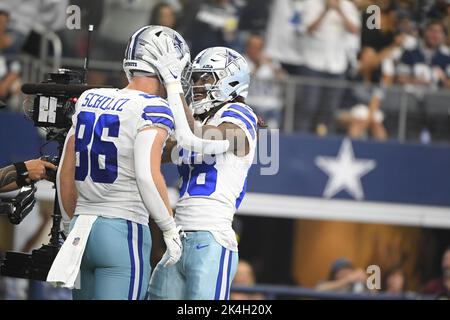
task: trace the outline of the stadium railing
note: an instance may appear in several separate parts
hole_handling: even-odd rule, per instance
[[[300,287],[278,285],[261,284],[252,286],[234,285],[231,288],[231,292],[250,294],[262,294],[266,300],[287,299],[308,299],[331,300],[432,300],[436,298],[429,295],[421,295],[410,292],[398,295],[380,292],[362,293],[342,293],[327,291],[318,291],[313,289]]]
[[[408,141],[413,135],[417,136],[427,120],[427,118],[439,120],[436,128],[437,136],[444,137],[444,141],[450,140],[450,126],[448,126],[450,111],[448,103],[450,96],[450,90],[440,89],[435,87],[423,88],[411,86],[393,85],[385,89],[385,97],[381,104],[381,108],[385,113],[385,122],[390,138],[403,142]],[[280,125],[281,130],[288,133],[296,132],[295,121],[295,114],[302,111],[302,87],[319,86],[326,89],[340,88],[346,91],[338,111],[347,110],[351,107],[349,103],[349,98],[356,90],[369,92],[373,87],[368,87],[360,82],[341,80],[333,80],[295,76],[290,76],[281,81],[267,80],[268,85],[280,85],[282,89],[282,119]],[[30,82],[42,81],[46,72],[53,71],[61,66],[65,68],[79,68],[83,66],[84,60],[79,58],[66,58],[60,56],[61,43],[56,35],[49,33],[42,38],[41,53],[40,60],[29,56],[20,56],[23,63],[23,82]],[[108,80],[116,84],[123,82],[121,62],[113,61],[91,60],[89,69],[108,74]],[[53,47],[52,56],[48,57],[48,43]]]

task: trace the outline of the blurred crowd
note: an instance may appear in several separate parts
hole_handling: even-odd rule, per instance
[[[23,63],[19,56],[23,53],[40,58],[40,36],[47,31],[56,32],[63,44],[63,58],[85,58],[87,46],[87,25],[94,24],[95,30],[91,45],[92,70],[89,74],[89,84],[124,86],[126,78],[121,70],[121,63],[128,38],[138,27],[149,24],[163,25],[179,31],[190,44],[192,58],[204,48],[214,46],[228,46],[244,54],[251,68],[252,81],[247,101],[265,120],[270,127],[283,129],[286,117],[293,121],[293,130],[314,133],[323,136],[331,133],[342,132],[353,138],[371,138],[384,140],[393,135],[386,126],[388,115],[383,107],[389,98],[390,87],[402,86],[412,98],[409,102],[418,115],[413,137],[427,144],[442,126],[450,142],[450,114],[433,111],[433,92],[450,89],[450,0],[165,0],[1,0],[0,5],[0,101],[4,101],[10,110],[20,110],[20,87],[23,75]],[[366,290],[365,283],[367,274],[354,266],[348,259],[342,258],[331,264],[329,278],[316,285],[316,289],[343,292],[361,292]],[[442,256],[442,276],[425,284],[421,293],[444,298],[450,296],[450,248]],[[408,292],[408,281],[401,266],[393,266],[389,271],[383,272],[382,290],[396,295]],[[257,281],[250,262],[240,261],[235,284],[254,285]],[[67,19],[74,11],[68,11],[70,4],[81,7],[80,30],[67,28]],[[96,67],[95,61],[115,63],[119,68],[110,71]],[[294,99],[295,110],[292,119],[284,113],[288,99]],[[232,297],[242,299],[260,299],[265,297],[259,294],[249,295],[235,293]]]
[[[344,257],[339,258],[332,262],[327,278],[319,282],[314,289],[319,292],[332,292],[346,294],[377,294],[381,293],[395,299],[427,299],[450,300],[450,246],[443,251],[440,265],[441,269],[440,275],[431,279],[427,279],[417,291],[413,291],[409,284],[410,280],[401,264],[397,264],[385,269],[379,269],[379,275],[369,273],[364,269],[357,267],[348,259]],[[235,285],[246,286],[250,288],[258,284],[252,264],[244,260],[240,260],[235,278],[233,284]],[[231,300],[256,300],[267,299],[267,297],[256,290],[254,293],[244,293],[236,292],[231,294]],[[290,296],[291,299],[296,296]],[[368,279],[373,275],[372,279]]]
[[[450,121],[448,112],[437,119],[432,110],[437,101],[429,97],[430,92],[450,87],[450,37],[447,31],[450,26],[450,0],[294,0],[168,0],[164,1],[150,0],[27,0],[21,1],[3,0],[0,5],[0,100],[7,100],[19,91],[20,64],[16,59],[8,60],[4,54],[25,52],[36,54],[40,51],[37,30],[55,30],[63,42],[63,57],[83,58],[86,53],[88,23],[96,26],[91,51],[91,59],[120,63],[129,35],[141,25],[158,24],[176,29],[188,40],[193,57],[204,48],[214,46],[228,46],[245,54],[250,64],[253,79],[247,102],[263,116],[270,127],[283,127],[286,119],[291,120],[295,131],[314,132],[321,136],[331,133],[342,132],[354,138],[372,137],[384,141],[389,135],[384,124],[386,116],[382,109],[388,88],[396,84],[403,86],[411,94],[407,104],[412,104],[418,119],[414,129],[423,142],[428,143],[439,125],[447,127]],[[88,81],[94,84],[123,85],[126,79],[118,70],[112,72],[92,70]],[[69,5],[76,5],[81,9],[80,30],[67,28],[66,22],[72,11],[66,11]],[[292,120],[284,112],[290,84],[294,88],[295,110]],[[300,76],[301,81],[296,81],[288,76]]]
[[[356,268],[348,258],[340,258],[334,261],[330,267],[328,279],[321,282],[316,286],[316,290],[321,291],[331,291],[345,293],[359,293],[380,292],[399,297],[411,298],[420,297],[420,294],[432,299],[450,299],[450,246],[443,253],[441,264],[441,273],[439,277],[427,280],[418,293],[411,290],[406,272],[401,265],[395,265],[385,270],[380,269],[380,287],[376,288],[376,276],[372,279],[368,279],[371,275],[361,268]]]

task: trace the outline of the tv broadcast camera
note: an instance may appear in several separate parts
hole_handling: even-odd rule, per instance
[[[45,156],[40,158],[58,166],[67,134],[72,125],[72,116],[75,111],[75,105],[80,95],[85,91],[100,86],[90,86],[86,84],[86,76],[89,58],[87,53],[83,70],[79,71],[66,69],[61,69],[56,73],[50,73],[44,82],[37,84],[24,84],[21,91],[29,96],[24,102],[24,112],[33,122],[36,127],[44,128],[47,132],[46,138],[47,142],[54,141],[58,142],[58,156],[54,157]],[[0,275],[45,281],[51,266],[64,240],[65,236],[60,227],[62,217],[59,205],[55,182],[54,186],[55,192],[53,219],[53,224],[50,233],[51,237],[49,243],[34,251],[30,254],[18,252],[6,252],[4,260],[0,262]],[[21,191],[17,197],[3,205],[11,222],[15,224],[19,224],[31,210],[35,202],[34,195],[36,189],[33,185],[29,191]],[[91,34],[93,27],[89,25],[88,52]],[[47,172],[47,176],[53,175],[52,179],[56,177],[56,172]]]

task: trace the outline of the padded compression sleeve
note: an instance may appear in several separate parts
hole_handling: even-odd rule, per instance
[[[163,232],[175,227],[175,223],[173,218],[169,213],[152,177],[151,170],[151,157],[152,147],[158,131],[150,129],[151,130],[142,130],[137,135],[134,146],[134,160],[136,179],[140,194],[145,206],[151,217]]]

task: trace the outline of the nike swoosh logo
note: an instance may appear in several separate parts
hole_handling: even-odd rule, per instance
[[[171,70],[169,68],[169,71],[174,78],[177,79],[177,76],[173,74]]]
[[[196,249],[201,249],[209,246],[209,244],[205,244],[207,245],[198,245],[197,244]]]

